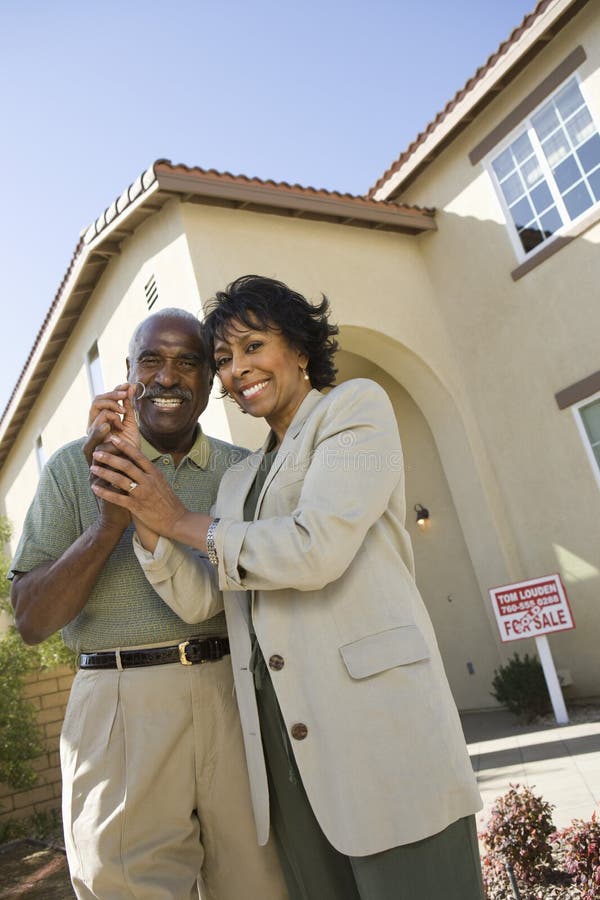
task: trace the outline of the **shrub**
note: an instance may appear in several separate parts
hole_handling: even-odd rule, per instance
[[[37,776],[30,762],[42,753],[42,737],[34,705],[23,696],[24,677],[35,669],[50,668],[62,664],[74,666],[75,655],[64,644],[58,633],[36,647],[29,647],[24,644],[14,626],[10,626],[6,634],[0,637],[0,673],[2,684],[0,695],[0,781],[19,789],[29,789],[37,782]]]
[[[551,711],[551,704],[542,667],[538,659],[527,654],[522,658],[516,652],[511,659],[494,672],[492,696],[500,703],[512,712],[530,722],[536,718]]]
[[[517,877],[526,882],[533,882],[541,880],[552,865],[552,850],[550,837],[555,831],[552,820],[552,805],[532,793],[529,788],[511,784],[510,790],[504,795],[497,799],[492,807],[487,827],[481,837],[487,849],[503,863],[511,867]],[[498,877],[498,866],[490,863],[487,868],[490,877]]]
[[[482,876],[486,900],[503,900],[511,896],[511,889],[510,882],[505,863],[491,853],[489,853],[482,858]]]
[[[10,585],[6,577],[8,573],[10,562],[4,551],[4,547],[10,538],[12,529],[9,520],[4,516],[0,516],[0,611],[12,612],[12,608],[8,599],[10,589]]]
[[[61,844],[63,839],[62,820],[59,809],[45,809],[25,818],[10,818],[0,821],[0,844],[22,838],[27,838],[52,843],[57,842]]]
[[[35,707],[23,697],[23,683],[26,675],[37,668],[50,668],[62,663],[74,666],[75,656],[64,644],[60,634],[56,634],[36,647],[26,647],[13,625],[10,625],[5,635],[0,636],[0,674],[2,685],[0,693],[0,781],[8,784],[17,789],[27,789],[33,786],[38,779],[30,761],[42,752],[41,735]],[[13,615],[9,597],[10,586],[6,578],[10,563],[3,549],[11,534],[11,526],[6,517],[0,515],[0,611]]]
[[[564,852],[563,863],[566,870],[574,877],[574,881],[580,889],[583,900],[597,900],[600,896],[600,824],[594,811],[590,821],[574,820],[569,827],[557,833],[556,837]]]
[[[23,677],[31,668],[31,652],[23,643],[13,627],[0,641],[0,672],[2,676],[2,689],[0,699],[0,782],[5,782],[18,789],[26,789],[32,787],[36,780],[36,775],[31,766],[30,761],[42,752],[40,731],[37,724],[35,707],[22,697]]]

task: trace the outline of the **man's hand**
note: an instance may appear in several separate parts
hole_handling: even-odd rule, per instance
[[[114,445],[107,442],[111,434],[119,433],[122,438],[135,447],[140,447],[140,436],[133,407],[133,401],[138,385],[125,383],[118,386],[112,391],[94,398],[88,418],[88,436],[83,449],[88,466],[92,465],[94,450],[99,449],[116,452]],[[112,528],[117,527],[124,531],[132,521],[129,511],[112,503],[106,498],[97,498],[100,515],[100,523]],[[112,486],[90,471],[90,484],[99,484],[108,488]]]
[[[120,432],[122,428],[121,420],[124,412],[123,405],[124,400],[128,397],[129,392],[133,386],[127,382],[116,386],[112,391],[96,396],[93,401],[89,411],[87,432],[89,436],[93,429],[97,428],[107,422],[115,431]]]
[[[119,434],[136,447],[140,446],[141,437],[135,415],[134,402],[141,383],[125,383],[117,386],[113,391],[95,397],[92,403],[88,417],[88,441],[85,446],[84,450],[89,466],[93,449],[111,433]],[[88,445],[93,448],[88,452]]]

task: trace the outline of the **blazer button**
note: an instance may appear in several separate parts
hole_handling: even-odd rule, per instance
[[[306,738],[308,733],[308,729],[305,723],[297,723],[291,726],[291,734],[294,739],[298,740],[302,740]]]
[[[269,665],[270,669],[277,671],[281,670],[285,664],[284,658],[278,654],[273,654],[269,659]]]

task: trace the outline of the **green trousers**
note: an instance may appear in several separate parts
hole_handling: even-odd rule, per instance
[[[313,813],[302,784],[268,671],[259,651],[253,654],[253,667],[262,734],[269,779],[271,823],[291,900],[484,900],[480,862],[474,816],[458,820],[440,833],[420,841],[364,857],[349,857],[337,851],[325,837]]]

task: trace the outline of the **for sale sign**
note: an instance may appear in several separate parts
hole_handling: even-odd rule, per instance
[[[539,578],[489,589],[489,592],[501,637],[503,642],[541,636],[558,631],[569,630],[575,627],[567,595],[559,576],[555,574]]]

